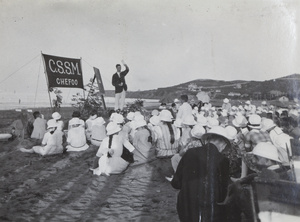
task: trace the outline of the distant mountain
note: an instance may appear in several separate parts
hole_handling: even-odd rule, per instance
[[[212,98],[221,99],[225,97],[239,99],[237,98],[246,99],[273,99],[282,96],[286,96],[291,99],[295,97],[300,98],[300,74],[294,74],[284,77],[263,81],[250,81],[238,80],[230,81],[206,79],[199,79],[173,86],[143,91],[127,91],[127,98],[156,99],[166,102],[172,102],[175,98],[179,98],[183,94],[194,96],[200,91],[205,91],[209,93]],[[106,96],[114,96],[114,91],[112,90],[106,91]]]

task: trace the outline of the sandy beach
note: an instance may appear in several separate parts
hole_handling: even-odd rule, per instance
[[[92,165],[98,147],[91,145],[88,150],[81,152],[73,152],[50,156],[42,157],[36,154],[28,154],[20,152],[18,148],[28,146],[29,142],[16,140],[8,142],[0,142],[0,212],[0,221],[179,221],[177,216],[176,205],[177,191],[172,188],[169,182],[165,179],[165,175],[171,175],[172,171],[170,159],[156,159],[151,162],[137,166],[131,166],[123,173],[119,175],[103,176],[92,175],[89,169]],[[12,111],[1,111],[1,129],[6,129],[18,113]],[[71,109],[64,108],[62,115],[67,119],[71,113]],[[50,114],[51,109],[41,109],[47,119]]]

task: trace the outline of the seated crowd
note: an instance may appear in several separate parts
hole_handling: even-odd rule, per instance
[[[236,192],[242,185],[247,184],[255,177],[265,175],[266,169],[275,178],[293,179],[290,168],[290,163],[292,156],[300,152],[292,144],[299,144],[300,130],[298,123],[298,107],[291,107],[287,109],[278,108],[268,105],[264,100],[258,108],[249,101],[242,105],[232,107],[228,98],[224,99],[222,107],[218,109],[209,103],[189,103],[187,95],[182,95],[180,99],[175,99],[173,104],[169,107],[164,104],[148,113],[143,113],[139,111],[129,112],[124,116],[114,111],[106,123],[102,116],[97,116],[97,112],[92,112],[89,118],[84,122],[80,117],[80,113],[75,111],[68,124],[67,131],[63,131],[64,124],[59,113],[55,112],[47,123],[38,112],[34,114],[34,126],[31,137],[41,140],[41,146],[34,146],[30,149],[21,148],[21,152],[36,153],[43,155],[49,155],[63,152],[63,137],[66,136],[66,151],[83,151],[89,148],[89,143],[99,147],[91,169],[93,174],[100,175],[120,174],[130,165],[142,164],[158,158],[170,158],[174,171],[172,176],[166,177],[175,189],[179,189],[177,208],[178,214],[181,221],[199,221],[199,217],[204,221],[237,221],[242,211],[250,221],[251,216],[246,207],[237,204],[240,197]],[[233,214],[231,209],[235,209]]]

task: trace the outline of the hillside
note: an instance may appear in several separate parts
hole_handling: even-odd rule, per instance
[[[269,100],[277,98],[281,96],[286,96],[291,99],[295,97],[299,98],[300,88],[300,74],[293,74],[285,77],[263,81],[250,81],[238,80],[230,81],[206,79],[199,79],[173,86],[143,91],[129,91],[127,94],[127,98],[159,99],[166,102],[171,102],[174,98],[178,98],[181,94],[196,95],[200,90],[203,91],[209,92],[212,98],[216,98],[221,99],[226,97],[238,99],[265,99]],[[114,91],[111,90],[106,91],[106,96],[114,96]]]

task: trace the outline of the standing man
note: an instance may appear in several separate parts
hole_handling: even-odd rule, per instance
[[[123,71],[121,71],[121,65],[119,64],[116,65],[117,72],[112,76],[112,84],[115,88],[115,111],[120,110],[122,111],[124,106],[126,93],[127,89],[127,86],[125,81],[125,77],[129,71],[129,69],[127,65],[125,64],[123,60],[122,61],[123,65],[125,66],[125,70]]]

